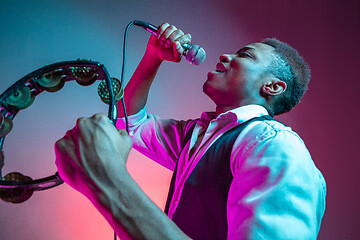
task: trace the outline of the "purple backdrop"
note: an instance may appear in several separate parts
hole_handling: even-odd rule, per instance
[[[326,178],[328,190],[326,212],[318,239],[359,239],[359,196],[358,177],[360,143],[358,138],[360,134],[357,122],[359,100],[360,78],[357,72],[360,36],[360,1],[341,1],[278,0],[274,1],[248,0],[241,1],[219,0],[180,1],[170,0],[136,0],[132,1],[118,0],[74,0],[34,1],[0,0],[0,68],[1,76],[0,87],[1,93],[21,77],[45,65],[59,61],[85,58],[103,62],[113,77],[119,77],[121,67],[123,34],[126,25],[133,20],[145,20],[157,25],[167,21],[192,34],[194,43],[202,45],[207,51],[207,59],[203,65],[195,67],[183,61],[179,64],[167,63],[162,66],[150,95],[149,110],[161,116],[182,119],[197,117],[203,111],[213,110],[214,106],[201,91],[208,71],[213,70],[220,54],[232,52],[249,43],[259,41],[267,37],[275,37],[287,42],[299,50],[311,66],[312,76],[310,87],[301,104],[290,113],[277,118],[292,127],[304,140],[316,164]],[[55,173],[53,143],[74,125],[77,118],[108,110],[96,94],[96,86],[82,87],[70,82],[62,90],[56,93],[41,93],[31,107],[20,112],[14,122],[14,128],[7,138],[4,146],[6,162],[3,172],[19,171],[34,178],[43,177]],[[108,224],[88,201],[65,184],[54,189],[37,193],[27,202],[17,205],[0,202],[0,239],[112,239],[112,231]],[[164,204],[170,173],[132,150],[128,166],[131,173],[143,189],[161,208]],[[129,34],[127,79],[131,76],[144,51],[149,34],[141,29],[133,27]]]

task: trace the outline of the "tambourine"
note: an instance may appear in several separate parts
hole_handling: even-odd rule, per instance
[[[14,118],[20,110],[27,108],[34,102],[36,96],[44,91],[51,92],[56,92],[63,88],[66,82],[75,80],[80,86],[87,86],[92,84],[97,80],[101,81],[98,88],[98,93],[102,101],[109,104],[108,116],[115,126],[117,118],[117,101],[123,97],[123,91],[120,80],[114,78],[110,78],[109,74],[105,67],[98,62],[87,60],[79,60],[72,61],[64,61],[45,66],[27,75],[8,88],[0,97],[0,106],[1,104],[0,116],[0,198],[6,202],[21,203],[29,199],[32,195],[34,191],[40,191],[55,187],[63,183],[60,177],[57,173],[51,176],[35,180],[18,172],[12,172],[2,177],[1,170],[4,165],[4,157],[3,146],[5,137],[12,130]]]

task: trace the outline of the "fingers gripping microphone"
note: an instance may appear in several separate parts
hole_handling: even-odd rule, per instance
[[[183,54],[188,62],[191,64],[195,65],[199,65],[200,64],[205,60],[206,54],[205,50],[201,47],[197,45],[187,44],[189,43],[183,43],[182,46],[184,50]],[[156,36],[158,28],[155,26],[151,24],[141,21],[134,21],[134,25],[139,26],[140,26],[149,32]]]

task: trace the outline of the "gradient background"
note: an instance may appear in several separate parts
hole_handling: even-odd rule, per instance
[[[192,34],[193,42],[201,45],[207,50],[207,60],[200,66],[191,66],[184,60],[180,64],[164,63],[151,90],[148,110],[161,116],[179,119],[196,118],[203,111],[213,110],[214,105],[202,92],[202,85],[206,78],[207,72],[214,69],[220,54],[235,52],[244,45],[274,36],[297,48],[311,66],[312,76],[310,88],[301,104],[290,113],[277,119],[292,127],[304,140],[316,164],[326,178],[328,190],[326,212],[318,239],[360,239],[359,221],[359,152],[360,146],[358,120],[360,79],[359,75],[360,11],[360,1],[354,1],[266,0],[192,0],[135,0],[131,1],[119,0],[72,0],[40,1],[0,0],[0,91],[4,91],[17,80],[42,66],[61,61],[82,58],[91,59],[103,63],[113,77],[119,77],[122,57],[123,31],[131,20],[143,20],[158,25],[166,20]],[[90,116],[97,112],[107,112],[107,106],[100,101],[96,91],[97,84],[87,87],[81,87],[72,81],[57,93],[44,93],[39,95],[32,106],[20,112],[14,121],[14,129],[7,137],[4,146],[6,164],[3,170],[3,175],[12,171],[19,171],[35,179],[50,175],[55,172],[53,143],[73,127],[77,118],[83,116]],[[28,239],[77,240],[113,239],[113,233],[108,224],[85,197],[64,184],[59,187],[42,192],[35,192],[32,198],[25,203],[16,205],[0,201],[0,239]],[[128,165],[131,173],[144,190],[160,207],[164,206],[170,175],[168,171],[156,165],[133,150]],[[129,79],[144,52],[149,34],[140,28],[131,27],[128,39],[128,59],[125,78]]]

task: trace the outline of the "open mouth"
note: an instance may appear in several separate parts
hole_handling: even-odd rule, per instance
[[[218,63],[216,66],[216,72],[222,73],[227,71],[227,70],[223,63]]]

